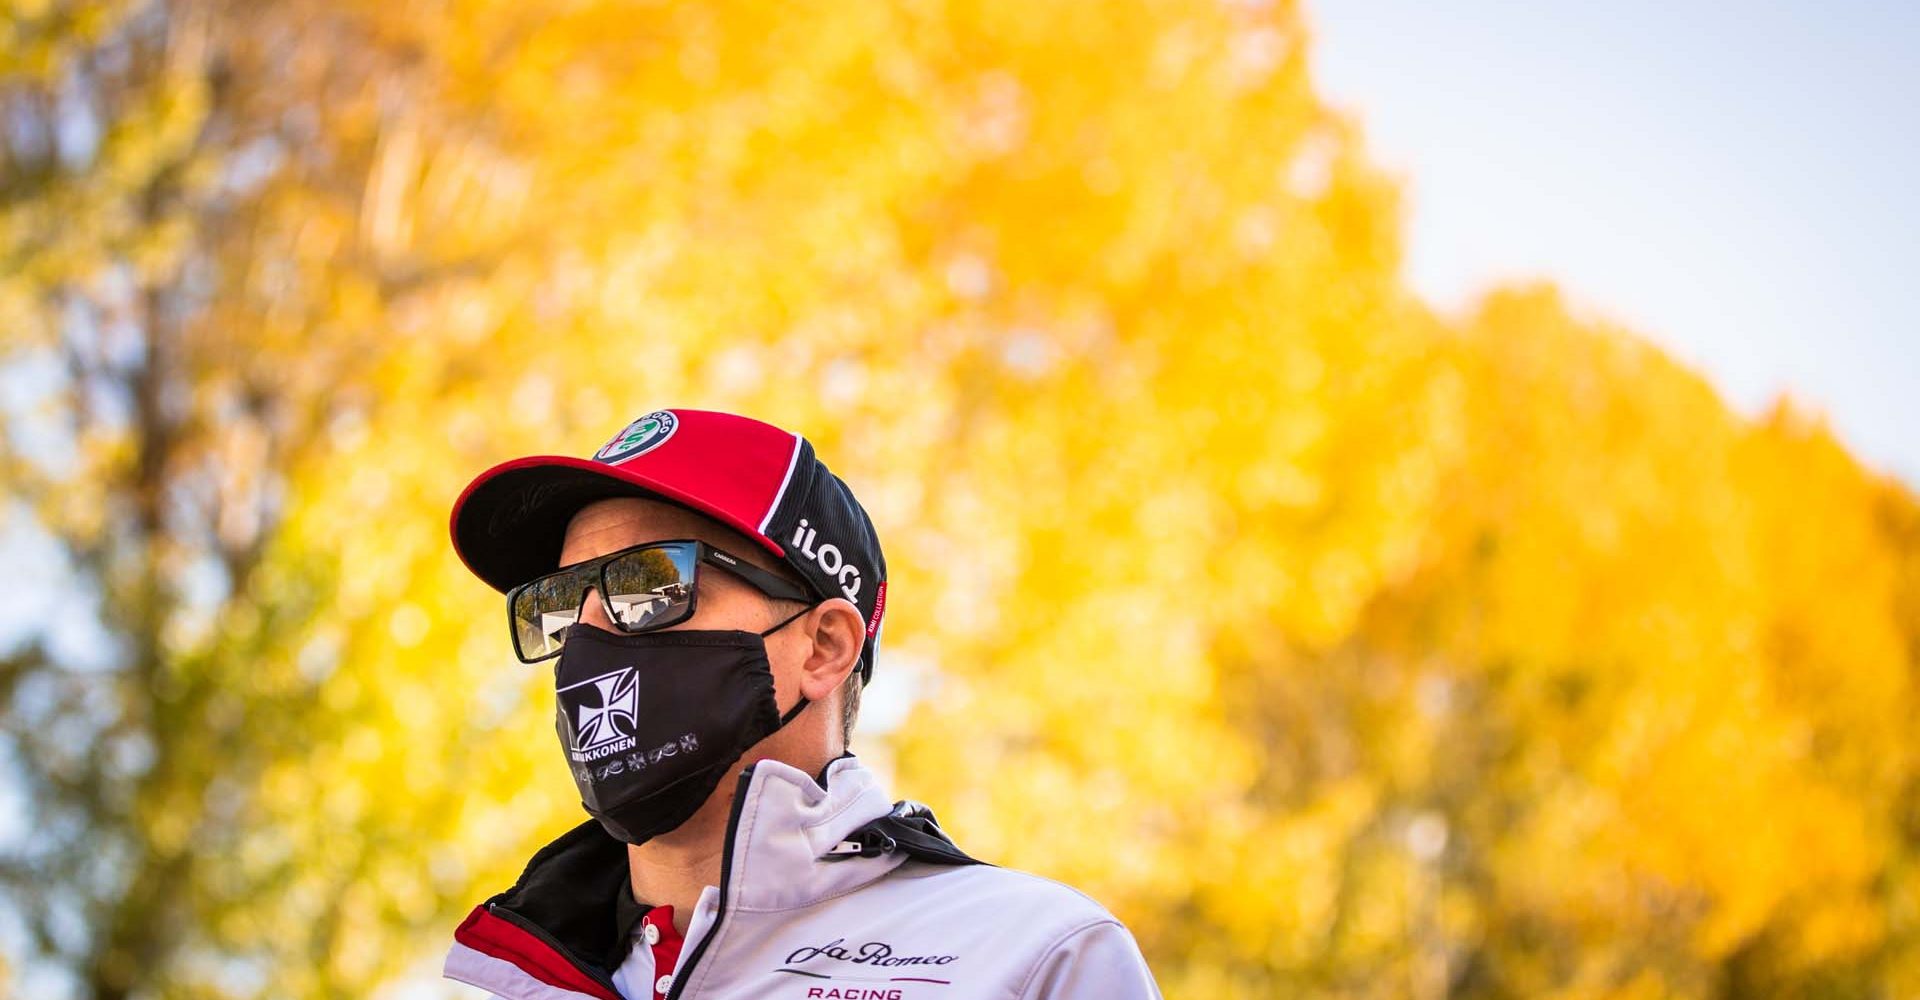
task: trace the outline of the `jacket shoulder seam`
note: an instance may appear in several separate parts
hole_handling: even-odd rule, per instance
[[[1095,909],[1105,919],[1119,922],[1105,906],[1083,891],[1072,885],[1021,869],[997,866],[986,866],[986,867],[1064,890],[1079,898]]]
[[[1071,939],[1090,930],[1107,925],[1125,928],[1117,919],[1110,916],[1103,916],[1075,926],[1063,933],[1042,949],[1020,982],[1014,996],[1025,997],[1034,979],[1045,965],[1049,957],[1056,953]]]

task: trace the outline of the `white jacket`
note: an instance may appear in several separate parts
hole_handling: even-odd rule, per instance
[[[741,771],[726,837],[720,885],[705,887],[690,920],[668,995],[673,1000],[780,998],[787,1000],[1135,1000],[1160,994],[1131,934],[1099,904],[1074,889],[1040,877],[976,862],[952,846],[923,805],[890,802],[873,775],[850,754],[829,763],[819,781],[780,761],[762,760]],[[652,949],[634,942],[635,921],[624,846],[590,819],[536,854],[515,886],[479,905],[458,928],[443,974],[510,1000],[650,1000],[656,979]]]

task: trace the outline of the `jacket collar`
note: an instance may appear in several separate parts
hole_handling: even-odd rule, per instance
[[[621,1000],[610,978],[630,948],[632,925],[649,907],[631,896],[626,846],[590,818],[535,853],[515,885],[476,907],[456,931],[444,974],[508,997],[555,998],[578,995]],[[889,815],[892,804],[874,774],[849,753],[829,763],[817,778],[776,760],[759,760],[741,771],[728,829],[722,909],[787,909],[849,892],[884,875],[906,859],[904,851],[823,861],[858,830]]]
[[[857,829],[888,814],[893,804],[873,773],[848,754],[828,764],[819,781],[792,767],[771,759],[756,764],[732,826],[728,895],[722,907],[767,910],[796,908],[851,891],[884,875],[906,858],[901,855],[861,859],[856,863],[823,860]]]

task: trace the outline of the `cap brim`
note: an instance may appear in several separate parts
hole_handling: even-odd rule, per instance
[[[455,502],[449,522],[454,549],[466,566],[483,581],[502,593],[519,584],[556,569],[569,520],[583,507],[597,500],[628,496],[656,499],[693,510],[737,530],[783,559],[785,552],[754,525],[745,524],[723,510],[651,478],[599,462],[567,456],[539,455],[504,462],[478,474]]]

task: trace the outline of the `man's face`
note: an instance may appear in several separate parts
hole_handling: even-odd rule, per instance
[[[865,635],[859,608],[841,596],[816,603],[763,639],[774,684],[775,708],[783,713],[805,698],[811,704],[787,725],[745,750],[736,767],[764,759],[775,759],[815,775],[843,751],[841,687],[856,667]],[[758,544],[710,519],[665,502],[636,498],[613,498],[586,505],[569,521],[556,569],[646,542],[688,538],[702,540],[761,568],[794,581],[798,575]],[[762,633],[794,614],[799,605],[772,601],[763,593],[727,571],[708,565],[699,570],[695,614],[661,631],[733,629]],[[694,816],[658,841],[703,842],[725,829],[733,787],[721,782]],[[596,590],[588,590],[579,621],[617,633]]]

